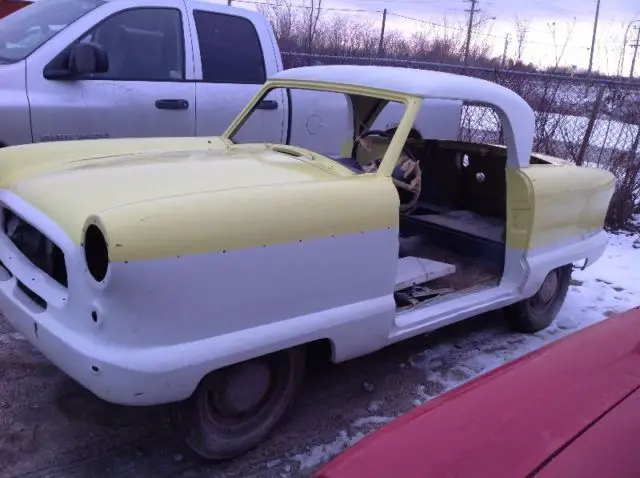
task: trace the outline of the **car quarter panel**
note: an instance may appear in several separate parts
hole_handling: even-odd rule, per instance
[[[603,230],[604,220],[614,188],[614,176],[608,172],[599,169],[578,167],[571,165],[532,165],[523,169],[507,169],[508,214],[507,219],[507,252],[513,257],[520,255],[525,262],[528,273],[523,293],[525,297],[535,293],[546,276],[552,269],[584,259],[590,264],[599,259],[607,245],[607,235]]]
[[[614,176],[610,173],[600,169],[583,167],[534,165],[522,171],[530,180],[533,187],[534,202],[533,227],[528,248],[537,249],[565,242],[571,238],[584,239],[602,230],[606,214],[614,188]]]

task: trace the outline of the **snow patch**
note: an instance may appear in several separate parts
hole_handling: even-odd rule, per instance
[[[395,419],[395,417],[379,416],[370,416],[366,417],[360,418],[352,422],[352,426],[356,428],[360,428],[369,425],[379,425],[386,424],[390,422]]]
[[[639,239],[635,233],[609,234],[609,244],[602,258],[583,271],[575,270],[572,277],[572,283],[565,302],[554,323],[548,328],[535,334],[518,334],[506,329],[493,329],[482,330],[460,340],[439,344],[410,358],[411,365],[424,371],[426,382],[433,389],[440,389],[439,393],[428,393],[423,386],[416,391],[417,399],[412,403],[421,404],[442,392],[458,386],[479,375],[485,373],[557,339],[583,328],[640,305],[640,277],[637,264],[640,264],[640,251],[633,248],[633,243]]]
[[[307,453],[296,455],[292,458],[300,463],[300,470],[310,469],[333,458],[347,448],[353,445],[365,437],[365,433],[359,432],[350,437],[345,430],[342,430],[336,438],[332,442],[312,447]]]
[[[20,333],[16,332],[12,332],[8,333],[0,334],[0,344],[4,345],[7,344],[18,341],[25,341],[27,340],[25,336]]]

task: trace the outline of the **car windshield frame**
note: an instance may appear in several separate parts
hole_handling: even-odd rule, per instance
[[[403,104],[405,108],[400,120],[396,126],[381,164],[379,171],[384,174],[390,175],[395,163],[392,157],[399,157],[403,145],[416,119],[418,111],[422,104],[423,98],[408,94],[394,91],[373,89],[335,83],[322,83],[309,81],[272,79],[267,81],[230,124],[221,137],[231,144],[248,144],[244,142],[236,143],[233,138],[256,110],[259,103],[267,97],[271,91],[278,89],[293,90],[310,90],[344,94],[348,96],[360,96],[381,101],[385,104],[392,102]],[[356,108],[353,101],[349,101],[352,107],[352,113],[354,140],[367,125],[358,121]],[[281,146],[292,147],[303,150],[290,144],[291,120],[290,114],[287,124],[288,132],[286,140]],[[370,118],[365,119],[367,124],[372,125],[382,110],[382,107]],[[290,94],[288,93],[289,108],[293,107]],[[319,154],[314,151],[306,150],[314,155]],[[329,161],[335,161],[328,157]]]
[[[39,0],[24,7],[1,19],[0,20],[0,63],[7,64],[21,62],[56,35],[95,9],[105,4],[107,0]],[[46,32],[42,31],[46,26]]]

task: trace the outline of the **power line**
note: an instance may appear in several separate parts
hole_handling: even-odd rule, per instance
[[[388,12],[388,14],[397,17],[407,20],[413,21],[430,25],[447,29],[451,29],[461,31],[466,31],[466,29],[449,25],[445,25],[441,24],[431,21],[417,18],[396,13],[392,12]]]
[[[351,2],[364,3],[373,3],[392,4],[390,3],[396,4],[400,3],[407,4],[419,5],[424,4],[424,5],[433,4],[442,4],[442,0],[350,0]],[[465,0],[457,0],[461,2]]]
[[[388,11],[387,15],[436,27],[446,30],[451,30],[463,32],[467,32],[467,28],[460,27],[453,25],[447,25],[428,20],[423,19]],[[297,8],[311,10],[312,6],[299,4],[290,4],[284,5],[280,3],[275,3],[267,1],[249,0],[231,0],[235,3],[241,3],[277,7]],[[320,10],[325,11],[352,13],[368,13],[383,14],[382,10],[344,8],[336,7],[321,7]],[[474,32],[477,35],[503,40],[503,37],[487,32]],[[525,43],[529,43],[548,46],[555,46],[557,44],[526,39]],[[567,48],[578,49],[590,49],[586,46],[578,46],[568,45]],[[390,3],[397,0],[381,0]],[[318,10],[317,5],[314,9]],[[476,13],[480,11],[476,9]],[[463,11],[469,11],[469,9]]]
[[[466,32],[468,30],[465,28],[459,27],[452,25],[446,25],[431,21],[417,18],[396,13],[392,12],[388,12],[388,15],[392,15],[407,20],[418,22],[445,29],[454,30],[462,32]],[[480,32],[475,34],[477,34],[501,39],[502,37],[489,33],[484,32]]]
[[[357,9],[342,8],[332,7],[324,7],[318,8],[317,6],[313,7],[308,5],[292,4],[285,5],[276,3],[263,2],[254,0],[231,0],[235,3],[242,3],[258,5],[278,7],[285,7],[298,8],[312,10],[333,11],[342,12],[365,13],[383,13],[379,10]]]

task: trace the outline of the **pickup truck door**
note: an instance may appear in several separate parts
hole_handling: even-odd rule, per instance
[[[108,2],[61,31],[27,60],[27,90],[30,104],[33,142],[43,141],[119,137],[192,136],[195,132],[195,85],[193,81],[193,61],[190,49],[191,41],[186,9],[183,2],[176,0],[129,0],[125,2]],[[47,78],[47,67],[57,67],[59,62],[64,65],[65,52],[74,44],[86,41],[96,42],[104,47],[110,60],[108,72],[64,79]]]
[[[221,135],[231,122],[261,87],[268,75],[281,69],[281,60],[272,34],[264,17],[254,12],[212,4],[206,6],[206,11],[200,4],[191,10],[193,30],[196,84],[197,118],[196,130],[198,136]],[[282,143],[286,140],[287,120],[287,107],[284,90],[278,89],[267,96],[242,130],[242,134],[268,142]]]

